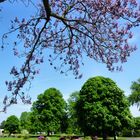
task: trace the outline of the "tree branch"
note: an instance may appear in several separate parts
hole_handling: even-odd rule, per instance
[[[49,21],[51,14],[51,9],[49,4],[49,0],[43,0],[43,4],[46,12],[47,20],[48,21]]]
[[[0,0],[0,4],[1,3],[3,2],[7,0]]]

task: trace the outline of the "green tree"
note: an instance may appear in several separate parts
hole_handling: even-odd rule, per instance
[[[68,121],[69,119],[68,123],[69,121],[68,125],[69,123],[68,128],[68,133],[79,133],[80,131],[79,132],[79,127],[77,123],[77,119],[75,107],[77,101],[79,97],[79,92],[77,91],[75,92],[73,92],[70,96],[68,100]]]
[[[4,129],[5,125],[5,121],[6,120],[2,121],[0,125],[0,129]]]
[[[5,131],[6,129],[9,133],[9,137],[11,134],[12,133],[14,133],[19,131],[19,119],[14,115],[12,115],[8,117],[5,123]]]
[[[58,90],[54,88],[47,89],[44,93],[39,95],[37,99],[38,100],[34,102],[33,105],[32,109],[33,111],[36,115],[35,117],[37,118],[41,125],[40,126],[40,127],[42,130],[48,132],[48,136],[50,132],[56,132],[61,131],[61,123],[62,125],[64,114],[65,116],[66,103],[63,98],[62,95],[59,90]]]
[[[31,133],[41,132],[45,130],[41,129],[45,127],[43,127],[43,122],[40,121],[40,116],[37,111],[33,110],[30,114],[30,119],[31,125],[29,131]]]
[[[140,117],[136,117],[134,118],[135,124],[135,129],[136,129],[140,130]]]
[[[135,125],[134,130],[131,132],[133,132],[132,135],[135,136],[140,136],[140,117],[135,117],[134,119]]]
[[[60,128],[61,133],[67,133],[68,128],[69,124],[68,113],[66,108],[66,113],[65,111],[62,117],[62,119],[60,123],[61,129]]]
[[[132,105],[136,104],[138,108],[140,105],[140,79],[139,79],[136,81],[132,82],[132,84],[130,88],[131,88],[131,93],[128,98],[131,105]]]
[[[130,137],[134,136],[132,137],[139,137],[140,135],[140,117],[134,117],[134,124],[135,124],[132,130],[128,129],[130,128],[125,128],[122,132],[122,136],[128,137],[132,136]]]
[[[21,129],[25,129],[29,131],[31,126],[30,117],[30,112],[22,112],[19,120],[20,120],[20,125]]]
[[[116,132],[119,131],[125,127],[129,127],[133,124],[132,119],[132,117],[130,113],[128,101],[124,94],[124,92],[119,88],[117,86],[115,82],[108,78],[100,77],[102,76],[96,76],[98,77],[91,78],[85,83],[80,91],[79,98],[79,99],[76,105],[78,121],[79,125],[86,136],[87,135],[99,135],[101,132],[104,140],[106,139],[108,134],[113,133],[115,139]]]

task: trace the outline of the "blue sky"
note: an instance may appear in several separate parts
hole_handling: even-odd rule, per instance
[[[32,98],[33,102],[39,94],[43,92],[47,89],[51,87],[54,87],[60,90],[63,95],[63,96],[66,100],[72,92],[80,90],[80,89],[85,82],[91,77],[97,76],[101,76],[108,77],[115,81],[119,87],[123,90],[124,90],[126,96],[127,96],[131,93],[130,88],[132,81],[136,81],[140,76],[140,68],[139,63],[140,59],[139,38],[139,28],[137,28],[134,32],[135,36],[134,37],[130,42],[132,44],[136,44],[138,48],[138,50],[132,54],[127,63],[123,64],[123,71],[121,72],[109,72],[104,64],[100,64],[94,61],[87,58],[86,57],[84,61],[85,63],[84,67],[81,67],[81,71],[83,74],[83,78],[81,79],[76,80],[72,74],[70,72],[68,76],[67,76],[59,74],[59,72],[56,72],[52,67],[51,68],[47,62],[41,65],[40,68],[40,73],[32,83],[29,93]],[[4,95],[9,94],[6,89],[5,84],[5,80],[6,80],[10,78],[9,74],[10,68],[14,65],[19,65],[21,62],[21,60],[14,57],[12,53],[11,48],[9,45],[7,49],[6,47],[3,51],[0,51],[0,62],[1,66],[0,73],[0,107],[2,107],[2,102]],[[19,3],[18,5],[13,5],[6,2],[6,3],[0,5],[3,9],[3,11],[0,15],[0,36],[5,32],[8,30],[10,19],[11,19],[16,16],[22,15],[24,17],[28,16],[34,10],[31,8],[25,8],[23,4]],[[0,121],[5,120],[8,116],[13,115],[20,116],[20,114],[24,111],[30,111],[30,105],[24,105],[21,103],[19,103],[8,108],[7,113],[0,113]],[[130,108],[133,115],[134,116],[140,116],[140,110],[139,112],[137,108],[138,107],[134,106]],[[15,35],[11,36],[10,40],[14,40]]]

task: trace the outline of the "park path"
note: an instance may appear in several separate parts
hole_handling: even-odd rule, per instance
[[[140,140],[140,137],[136,138],[126,138],[126,140]]]

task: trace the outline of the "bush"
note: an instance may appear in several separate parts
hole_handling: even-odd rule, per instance
[[[21,137],[22,135],[23,139],[28,139],[29,137],[29,132],[25,129],[24,128],[21,132]]]
[[[121,134],[121,136],[125,137],[129,137],[133,136],[132,130],[124,129]]]
[[[134,130],[133,136],[138,137],[140,137],[140,130]]]

